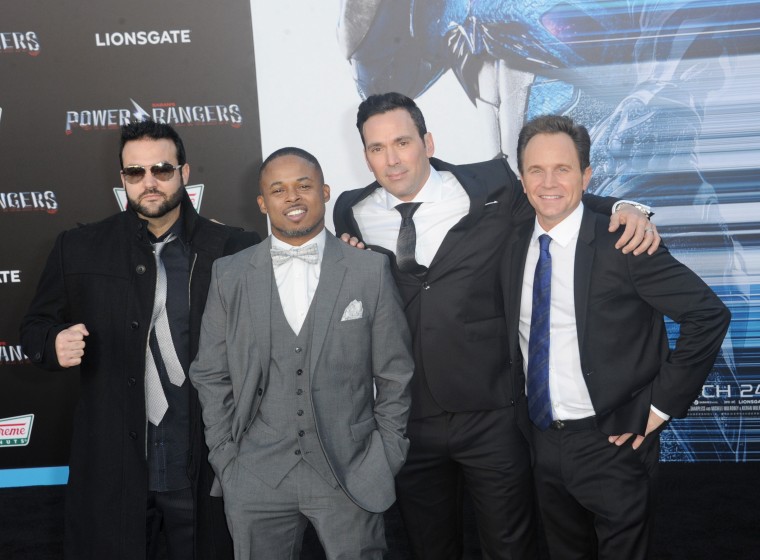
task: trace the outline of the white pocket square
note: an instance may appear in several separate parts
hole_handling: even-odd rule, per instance
[[[358,319],[362,318],[363,314],[363,309],[361,301],[353,300],[348,305],[345,309],[342,316],[341,321],[346,321]]]

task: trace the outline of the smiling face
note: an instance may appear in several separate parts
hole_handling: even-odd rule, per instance
[[[330,196],[329,186],[324,184],[316,167],[306,160],[294,155],[284,155],[269,162],[262,172],[259,183],[261,192],[257,199],[261,212],[269,216],[273,236],[291,245],[300,246],[316,236],[324,227],[325,205]]]
[[[527,144],[524,151],[521,178],[524,191],[536,212],[539,224],[546,231],[557,225],[574,211],[578,206],[591,178],[592,172],[591,166],[581,171],[578,153],[571,137],[564,133],[541,134],[534,136]]]
[[[156,179],[149,170],[138,183],[128,183],[122,175],[122,181],[130,207],[140,216],[151,224],[159,222],[173,223],[179,215],[180,211],[179,207],[184,193],[183,187],[189,178],[189,167],[186,163],[181,169],[175,171],[171,179],[164,181]],[[125,167],[137,165],[149,169],[152,165],[165,162],[178,166],[177,151],[174,143],[168,139],[157,139],[144,138],[127,142],[124,146],[122,153],[122,157]]]
[[[427,132],[422,138],[408,111],[404,109],[395,109],[372,116],[364,124],[362,130],[365,147],[365,158],[378,183],[387,191],[402,201],[411,201],[424,185],[430,174],[429,158],[434,154],[434,146],[431,134]]]

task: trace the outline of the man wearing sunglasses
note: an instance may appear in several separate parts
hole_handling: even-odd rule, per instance
[[[102,221],[64,232],[58,237],[20,331],[24,350],[40,366],[54,371],[79,366],[81,374],[80,398],[75,415],[66,506],[65,557],[79,559],[121,559],[158,558],[159,534],[163,532],[170,560],[233,558],[221,500],[209,496],[213,474],[208,464],[198,397],[187,377],[189,365],[197,351],[200,325],[210,281],[213,260],[259,242],[259,236],[218,224],[197,215],[185,190],[190,171],[181,139],[170,126],[152,121],[130,123],[121,128],[121,175],[128,201],[127,210]]]

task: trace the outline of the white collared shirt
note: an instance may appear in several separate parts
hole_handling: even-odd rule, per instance
[[[465,190],[451,172],[438,171],[431,167],[428,180],[412,201],[423,203],[417,210],[413,217],[417,238],[415,254],[416,261],[423,266],[429,266],[449,230],[469,212],[470,200]],[[353,214],[365,243],[382,247],[395,253],[401,217],[395,207],[403,202],[382,188],[378,188],[371,194],[353,207]]]
[[[304,245],[316,244],[319,252],[319,261],[315,264],[308,263],[299,258],[293,258],[278,266],[274,266],[274,275],[285,318],[295,333],[299,334],[306,316],[308,312],[319,282],[321,266],[324,251],[326,232],[323,228],[316,236]],[[284,249],[290,249],[295,247],[270,235],[272,247]]]
[[[549,248],[552,264],[551,289],[549,379],[553,418],[566,420],[584,418],[596,414],[582,373],[575,315],[574,288],[574,267],[575,253],[583,212],[582,202],[572,213],[548,232],[544,231],[536,220],[526,259],[521,296],[519,333],[520,345],[524,359],[525,372],[527,377],[528,355],[534,274],[540,251],[538,237],[546,232],[552,239]]]

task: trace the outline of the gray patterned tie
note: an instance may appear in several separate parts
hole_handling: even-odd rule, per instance
[[[154,329],[162,359],[171,383],[179,387],[183,385],[186,376],[178,357],[173,342],[166,310],[167,286],[167,278],[165,268],[161,259],[160,255],[165,246],[176,239],[175,234],[170,234],[165,240],[154,244],[157,275],[153,311],[149,334]],[[146,384],[148,419],[153,425],[158,425],[161,421],[168,408],[168,403],[162,387],[157,367],[150,346],[150,334],[146,350]]]

